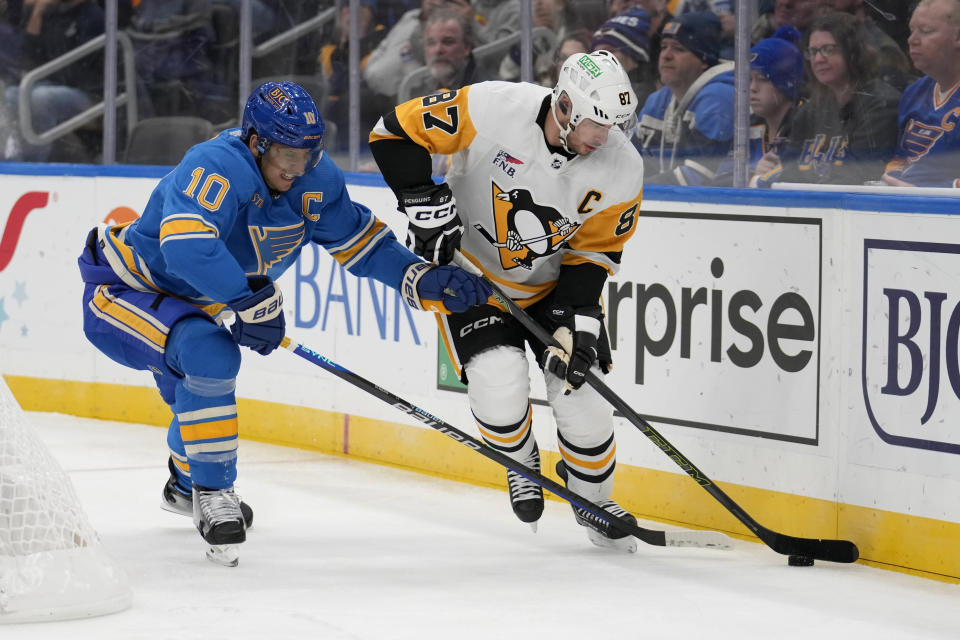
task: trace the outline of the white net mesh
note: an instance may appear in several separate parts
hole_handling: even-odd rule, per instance
[[[104,553],[97,534],[88,521],[68,477],[30,426],[4,380],[0,374],[0,623],[45,620],[56,620],[105,614],[120,610],[129,605],[130,595],[125,576]]]

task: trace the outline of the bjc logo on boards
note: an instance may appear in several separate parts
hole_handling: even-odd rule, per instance
[[[865,406],[869,419],[881,439],[890,444],[960,454],[960,434],[955,427],[960,412],[960,251],[960,244],[909,242],[867,239],[864,243],[862,378]]]
[[[11,263],[26,218],[33,210],[43,208],[47,205],[49,198],[49,192],[32,191],[24,194],[15,202],[7,218],[0,237],[0,273]]]

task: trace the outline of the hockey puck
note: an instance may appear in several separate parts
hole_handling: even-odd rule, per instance
[[[790,555],[788,558],[788,564],[791,566],[814,566],[814,559],[811,557],[799,555]]]

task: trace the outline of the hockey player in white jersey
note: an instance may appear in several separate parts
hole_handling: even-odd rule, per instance
[[[529,344],[543,367],[548,396],[556,423],[562,460],[556,469],[569,488],[621,517],[633,518],[611,499],[616,452],[611,407],[584,381],[587,369],[606,372],[611,363],[600,298],[607,277],[616,273],[624,246],[634,232],[642,194],[643,162],[629,142],[637,100],[626,73],[612,53],[601,51],[570,56],[562,66],[557,86],[552,90],[528,83],[485,82],[405,102],[381,119],[370,135],[371,151],[409,220],[408,247],[440,265],[450,261],[457,250],[553,333],[566,350],[547,349],[503,309],[488,304],[439,318],[445,344],[467,388],[470,407],[486,444],[539,471],[540,457],[531,422],[529,371],[525,351]],[[506,473],[515,516],[535,528],[543,510],[542,488],[512,472]],[[574,515],[595,544],[635,550],[635,542],[600,519],[574,506]],[[445,183],[436,184],[431,180],[431,154],[453,155]]]

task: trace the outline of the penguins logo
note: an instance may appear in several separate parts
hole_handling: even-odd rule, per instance
[[[517,188],[504,191],[493,183],[493,208],[496,227],[494,238],[479,222],[473,226],[492,245],[498,248],[502,268],[507,270],[519,267],[530,270],[535,259],[553,254],[576,232],[581,223],[572,222],[554,208],[536,203],[528,190]]]

